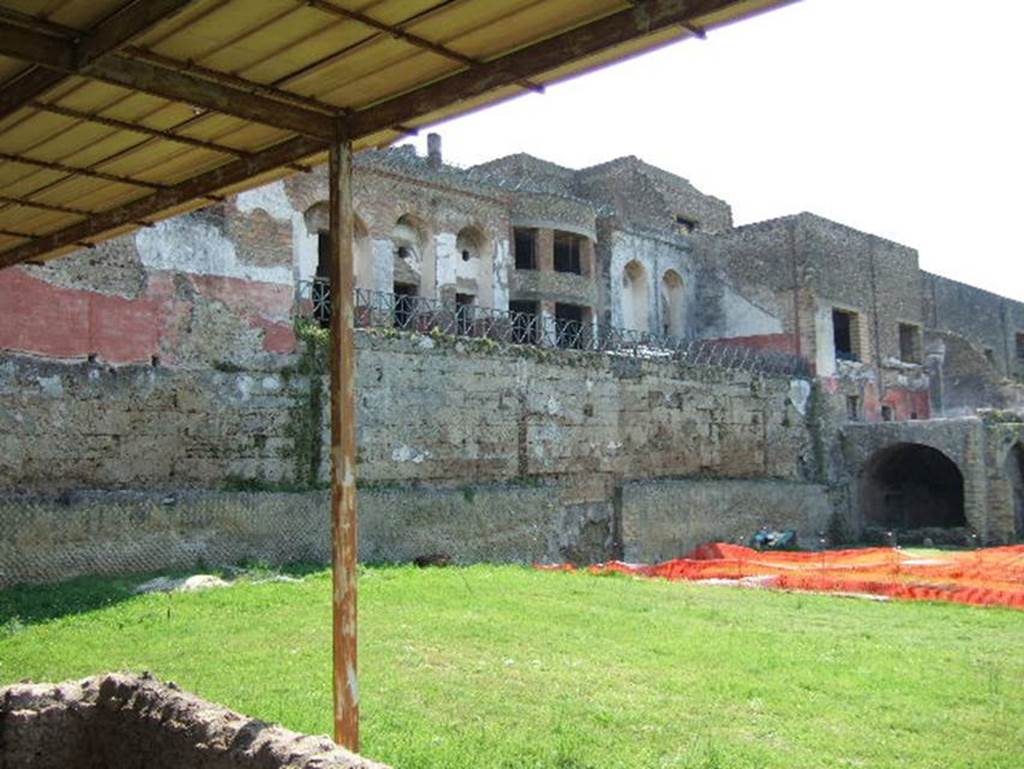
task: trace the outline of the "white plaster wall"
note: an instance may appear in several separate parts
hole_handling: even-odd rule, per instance
[[[724,320],[725,332],[723,336],[740,337],[782,333],[783,329],[781,320],[760,307],[754,304],[726,285],[721,298],[721,303]]]
[[[242,263],[238,258],[235,244],[224,237],[218,229],[191,216],[180,216],[159,222],[153,227],[140,230],[134,238],[143,265],[148,269],[177,271],[190,274],[211,275],[260,282],[292,285],[293,273],[291,266],[259,266]]]
[[[815,365],[818,376],[835,376],[837,369],[834,334],[832,315],[833,305],[816,299],[814,320],[815,326]]]
[[[373,286],[376,291],[388,293],[392,293],[394,280],[393,275],[394,246],[390,239],[373,239],[372,243],[374,268],[373,275]]]
[[[665,241],[623,231],[614,231],[611,237],[612,247],[610,285],[611,322],[613,326],[628,328],[633,326],[628,320],[630,307],[628,299],[624,297],[623,276],[626,265],[634,260],[644,266],[646,273],[647,301],[648,311],[643,330],[660,333],[662,328],[661,307],[661,277],[669,268],[678,273],[683,281],[684,335],[693,327],[693,316],[696,298],[696,283],[688,253],[677,246]]]
[[[458,267],[461,263],[461,257],[457,254],[456,243],[456,234],[448,232],[442,232],[435,236],[434,243],[436,258],[436,283],[439,291],[445,287],[454,285],[456,282]]]
[[[509,306],[509,278],[511,266],[511,257],[508,239],[495,240],[493,260],[493,308],[501,310],[507,310]]]

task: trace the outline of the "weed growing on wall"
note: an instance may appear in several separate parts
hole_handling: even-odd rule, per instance
[[[296,388],[294,405],[290,410],[290,422],[288,432],[294,447],[293,459],[295,484],[313,489],[319,486],[319,471],[322,459],[322,428],[324,417],[324,378],[328,369],[327,357],[330,341],[330,332],[309,319],[297,318],[295,322],[295,334],[298,342],[299,356],[296,373],[305,379],[307,386],[303,388]]]

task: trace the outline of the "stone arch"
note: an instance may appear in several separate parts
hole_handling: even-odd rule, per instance
[[[928,527],[954,528],[967,526],[964,499],[964,477],[956,463],[940,450],[920,443],[898,443],[879,450],[865,463],[861,479],[860,501],[862,518],[865,524],[900,530],[917,529]]]
[[[459,231],[456,238],[456,249],[458,253],[460,261],[468,263],[474,259],[478,259],[483,256],[486,246],[487,239],[482,230],[475,225],[468,225]]]
[[[428,238],[428,230],[423,220],[411,214],[405,214],[399,217],[389,235],[393,246],[393,284],[406,290],[412,287],[419,287],[422,279],[424,260]]]
[[[490,273],[492,261],[488,253],[488,239],[483,230],[475,225],[468,225],[460,230],[456,236],[455,274],[457,285],[457,291],[479,297],[490,282],[484,279]]]
[[[683,338],[685,334],[686,321],[685,316],[685,287],[681,276],[674,269],[667,269],[661,278],[661,330],[664,335],[676,338]]]
[[[371,288],[373,284],[373,249],[368,229],[364,221],[357,213],[354,218],[353,247],[356,285],[361,288]],[[308,233],[318,235],[317,262],[313,271],[315,276],[323,278],[329,277],[325,261],[329,234],[329,204],[321,201],[308,208],[303,215]]]
[[[1024,541],[1024,444],[1017,442],[1009,449],[1004,462],[1004,471],[1010,484],[1011,501],[1013,512],[1014,532],[1015,538],[1019,541]]]
[[[643,332],[649,331],[649,314],[648,276],[646,268],[638,261],[632,260],[624,266],[622,277],[622,293],[621,297],[623,326],[627,329]]]

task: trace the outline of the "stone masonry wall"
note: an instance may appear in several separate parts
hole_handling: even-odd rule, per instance
[[[113,673],[61,684],[16,684],[0,690],[0,766],[9,769],[135,769],[279,769],[383,769],[387,767],[340,748],[325,736],[306,736],[225,709],[183,691],[170,682],[162,684],[145,673],[142,677],[121,673]]]
[[[711,368],[685,368],[595,354],[527,349],[488,350],[490,345],[358,332],[360,476],[368,481],[506,479],[541,476],[650,477],[696,474],[797,479],[808,440],[805,425],[787,401],[790,383],[741,372]],[[243,370],[229,365],[191,372],[164,366],[111,366],[88,362],[59,362],[6,354],[0,361],[0,417],[5,425],[0,463],[0,487],[45,492],[71,488],[153,488],[212,487],[231,479],[257,483],[307,483],[326,479],[327,452],[319,448],[326,431],[326,393],[321,375],[309,374],[301,356],[283,356]]]

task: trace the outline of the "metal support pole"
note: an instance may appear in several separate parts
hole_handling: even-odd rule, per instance
[[[330,188],[331,342],[330,347],[332,567],[333,601],[333,681],[335,741],[355,753],[359,750],[357,659],[357,526],[355,477],[356,449],[355,354],[353,335],[354,303],[352,172],[351,143],[338,141],[333,144],[329,152]]]

